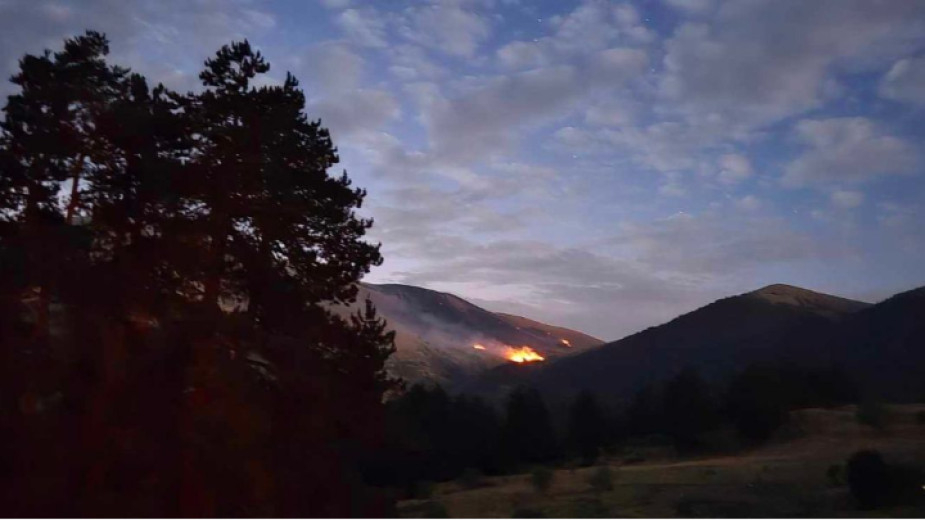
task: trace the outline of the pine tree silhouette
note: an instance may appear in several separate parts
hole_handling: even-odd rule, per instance
[[[28,515],[157,516],[344,516],[387,511],[387,504],[373,496],[358,478],[358,458],[383,440],[383,395],[396,385],[383,368],[395,340],[369,301],[352,319],[341,319],[330,307],[354,303],[359,279],[381,260],[378,247],[362,240],[373,221],[355,216],[367,193],[352,186],[347,174],[327,175],[339,159],[327,130],[304,114],[305,97],[290,74],[280,86],[259,86],[270,65],[245,41],[224,46],[204,65],[202,93],[177,94],[104,60],[110,48],[104,35],[92,31],[66,42],[63,52],[24,57],[13,80],[20,90],[8,99],[0,140],[0,310],[5,314],[0,327],[3,440],[3,493],[11,512]]]

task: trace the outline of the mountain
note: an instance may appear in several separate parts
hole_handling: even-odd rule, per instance
[[[565,396],[582,389],[625,399],[647,384],[666,379],[688,366],[709,378],[721,378],[755,361],[779,360],[800,362],[803,353],[797,349],[781,347],[800,345],[811,350],[814,345],[801,343],[803,338],[818,338],[824,345],[829,335],[852,316],[868,308],[869,304],[820,293],[788,285],[776,284],[754,291],[720,300],[663,324],[574,356],[551,363],[516,372],[513,367],[499,368],[488,372],[467,385],[468,390],[498,394],[517,384],[533,384],[550,395]]]
[[[504,357],[508,347],[528,346],[544,358],[543,363],[575,354],[602,344],[601,340],[573,330],[554,326],[517,316],[488,311],[454,295],[413,286],[396,284],[361,284],[357,305],[369,297],[376,307],[379,314],[386,319],[390,328],[396,331],[396,351],[387,363],[388,370],[410,382],[436,382],[449,386],[502,364],[513,364]],[[484,351],[473,347],[477,344],[484,346]]]
[[[852,315],[846,322],[822,332],[818,343],[823,345],[823,356],[817,361],[839,364],[860,383],[862,391],[868,396],[891,401],[921,401],[925,396],[925,287],[898,294]]]

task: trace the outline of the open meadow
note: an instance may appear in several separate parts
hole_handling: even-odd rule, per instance
[[[555,467],[548,489],[541,493],[533,483],[530,473],[499,477],[486,477],[476,486],[453,482],[437,484],[430,499],[407,500],[398,505],[402,517],[440,516],[445,513],[450,517],[851,517],[887,516],[921,517],[925,512],[922,504],[910,504],[871,511],[858,511],[843,474],[846,460],[859,449],[879,450],[888,462],[922,466],[925,462],[925,425],[922,421],[923,405],[891,405],[882,430],[859,424],[855,418],[856,406],[833,409],[810,409],[793,412],[789,426],[765,446],[740,453],[681,458],[666,453],[641,460],[639,455],[615,454],[602,458],[596,466],[583,468]],[[611,490],[606,484],[595,486],[590,483],[603,466],[610,469],[612,478]]]

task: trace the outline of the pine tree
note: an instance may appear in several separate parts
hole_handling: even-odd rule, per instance
[[[109,51],[107,39],[99,33],[88,31],[85,35],[65,41],[64,50],[53,54],[48,50],[40,56],[27,55],[20,62],[20,71],[11,78],[21,91],[10,96],[4,110],[5,119],[1,124],[4,148],[2,195],[4,206],[1,218],[6,222],[2,239],[22,254],[24,289],[34,290],[37,296],[37,321],[33,335],[39,343],[48,342],[50,306],[54,297],[76,278],[75,269],[86,261],[82,247],[87,241],[80,229],[70,227],[80,207],[80,186],[98,144],[94,139],[95,119],[111,100],[115,86],[125,71],[106,66],[105,57]],[[67,188],[71,194],[63,205],[59,195]]]
[[[569,410],[568,437],[569,446],[580,458],[583,465],[592,465],[597,459],[601,448],[606,442],[609,429],[608,421],[593,395],[587,391],[583,391],[576,396]]]
[[[755,365],[748,367],[731,381],[726,398],[726,411],[741,436],[748,440],[764,441],[787,420],[788,416],[790,396],[780,370],[769,367]]]
[[[80,389],[72,386],[71,365],[89,345],[83,345],[79,337],[62,328],[68,321],[58,320],[57,330],[52,330],[52,305],[70,306],[86,287],[88,270],[93,260],[91,252],[93,236],[85,227],[75,225],[83,207],[81,196],[88,175],[94,168],[94,157],[100,157],[101,144],[96,131],[100,115],[112,102],[125,71],[105,64],[109,44],[103,35],[89,30],[85,35],[65,41],[63,51],[24,57],[11,81],[20,88],[5,104],[0,141],[0,251],[11,271],[4,270],[2,280],[4,321],[11,325],[0,330],[4,357],[4,413],[10,437],[3,446],[23,462],[15,468],[24,474],[3,489],[20,497],[19,504],[34,504],[46,511],[65,513],[78,492],[67,479],[50,478],[49,474],[67,475],[80,456],[80,444],[85,432],[75,428],[73,403],[82,401]],[[38,493],[51,494],[55,499],[40,501]],[[24,318],[33,313],[35,320]],[[60,436],[65,430],[73,435]]]
[[[4,489],[28,514],[238,516],[344,516],[382,511],[357,478],[357,457],[382,439],[382,396],[396,384],[383,370],[395,338],[370,304],[348,321],[332,313],[329,306],[352,303],[360,277],[381,261],[378,247],[361,240],[373,222],[355,216],[365,196],[345,175],[329,176],[327,170],[339,160],[327,130],[303,114],[305,98],[292,75],[280,86],[256,88],[254,79],[270,67],[246,41],[223,47],[202,73],[205,92],[180,96],[105,61],[109,43],[100,33],[90,33],[66,42],[64,52],[25,57],[14,80],[21,92],[10,97],[0,137],[0,261],[0,303],[9,316],[23,315],[23,292],[36,289],[39,319],[0,324],[4,369],[3,415],[7,453],[20,453]],[[52,297],[58,300],[66,326],[56,334],[55,357],[49,347]],[[22,410],[42,415],[41,420],[24,419]]]
[[[268,360],[274,371],[270,403],[274,455],[269,464],[277,478],[278,514],[300,514],[327,506],[311,513],[338,516],[357,510],[354,466],[360,447],[375,444],[382,429],[382,396],[392,383],[384,374],[384,361],[391,352],[393,339],[370,304],[348,322],[336,316],[324,305],[352,303],[359,278],[381,260],[377,247],[360,240],[373,222],[354,216],[366,193],[352,187],[346,174],[331,178],[326,171],[339,161],[327,130],[303,114],[305,98],[291,74],[280,86],[254,87],[258,75],[269,71],[269,64],[245,41],[223,47],[206,65],[201,77],[207,90],[190,98],[187,107],[197,135],[197,154],[191,166],[190,198],[198,202],[191,228],[200,232],[202,298],[207,330],[215,331],[212,348],[258,352]]]
[[[506,415],[501,439],[502,452],[509,465],[531,464],[551,462],[558,456],[558,444],[545,403],[538,392],[531,388],[518,388],[511,392],[506,407]]]
[[[697,447],[701,441],[701,435],[715,425],[718,417],[708,385],[694,369],[685,369],[666,383],[662,400],[662,420],[666,433],[672,437],[677,448],[681,450],[689,450]]]

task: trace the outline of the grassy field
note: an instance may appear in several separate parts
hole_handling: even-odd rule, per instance
[[[849,517],[925,517],[925,509],[913,505],[875,511],[857,511],[845,483],[834,482],[827,474],[831,465],[843,465],[851,454],[860,449],[879,449],[888,461],[925,465],[925,427],[917,416],[925,407],[920,405],[890,406],[885,428],[881,430],[857,424],[854,407],[825,410],[804,410],[793,413],[790,424],[773,440],[763,447],[734,454],[681,459],[667,455],[629,464],[620,456],[609,456],[598,464],[611,468],[614,486],[608,491],[594,491],[588,481],[597,468],[556,468],[550,489],[541,493],[533,488],[529,474],[485,478],[484,487],[469,490],[456,481],[438,484],[429,500],[406,500],[398,505],[403,518],[437,516],[445,510],[449,517],[514,517],[521,516],[570,517]]]

